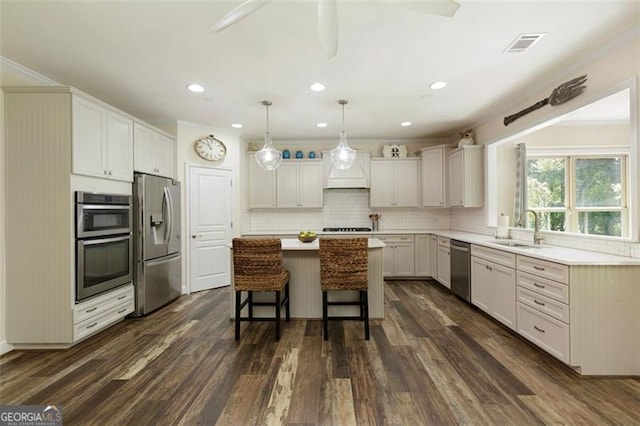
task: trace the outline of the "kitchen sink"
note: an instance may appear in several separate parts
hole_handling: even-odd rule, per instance
[[[543,246],[526,243],[513,241],[504,240],[502,241],[494,241],[494,243],[503,246],[525,249],[534,249],[543,248],[541,247]]]

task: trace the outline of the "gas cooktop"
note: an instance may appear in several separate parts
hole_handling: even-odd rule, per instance
[[[323,232],[372,232],[371,228],[365,227],[325,227],[327,228],[323,228]]]

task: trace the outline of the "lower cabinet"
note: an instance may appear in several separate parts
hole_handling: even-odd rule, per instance
[[[437,271],[436,280],[441,284],[446,287],[450,289],[451,288],[451,284],[450,249],[450,242],[449,238],[442,237],[438,237],[437,262]]]
[[[383,277],[411,277],[415,276],[414,243],[414,235],[387,235],[377,237],[387,245],[383,250]]]
[[[432,270],[431,242],[432,235],[415,235],[415,277],[432,277]]]
[[[76,342],[122,319],[126,316],[134,311],[135,306],[133,285],[130,284],[86,301],[75,305],[73,309],[73,341]]]
[[[472,245],[471,270],[471,302],[478,307],[496,319],[512,329],[516,330],[516,286],[515,255],[508,253]],[[511,267],[485,259],[499,255],[499,260],[503,260]]]

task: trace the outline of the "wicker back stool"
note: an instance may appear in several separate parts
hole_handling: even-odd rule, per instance
[[[368,289],[368,238],[326,239],[322,237],[319,241],[320,271],[323,306],[323,320],[324,340],[328,340],[328,319],[356,319],[364,321],[365,339],[369,340],[370,335],[369,330]],[[328,308],[332,305],[354,305],[360,307],[360,316],[328,316]],[[359,291],[359,297],[357,301],[328,301],[328,291]]]
[[[273,321],[273,318],[254,318],[253,313],[253,306],[275,306],[276,341],[280,341],[280,323],[282,306],[285,306],[286,321],[290,321],[289,288],[290,272],[284,269],[282,252],[280,239],[262,239],[234,238],[232,242],[233,246],[234,279],[235,295],[235,340],[240,340],[240,321]],[[253,292],[275,292],[275,302],[253,302]],[[248,316],[241,317],[241,311],[248,304]],[[241,301],[242,291],[248,291],[247,298]],[[284,289],[284,298],[280,295]]]

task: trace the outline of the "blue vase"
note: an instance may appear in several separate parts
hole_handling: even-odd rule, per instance
[[[290,151],[288,149],[284,149],[286,150],[283,150],[282,154],[282,158],[285,159],[290,159]]]
[[[315,159],[316,157],[316,155],[314,151],[310,151],[308,155],[308,158],[311,159]]]
[[[295,157],[298,159],[302,159],[303,157],[303,152],[299,150],[297,152],[296,150]]]

